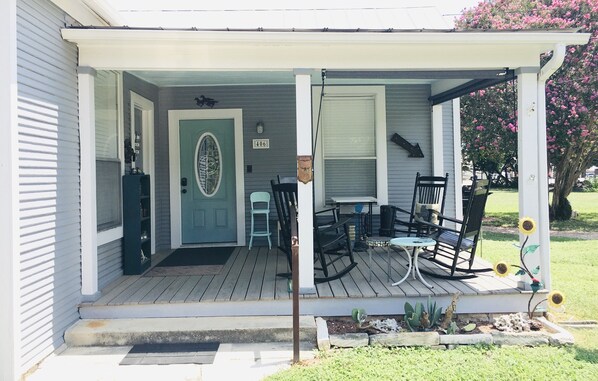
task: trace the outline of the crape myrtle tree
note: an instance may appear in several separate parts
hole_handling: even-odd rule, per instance
[[[573,28],[592,34],[589,43],[583,46],[569,46],[562,67],[546,82],[547,145],[549,165],[554,168],[554,191],[550,208],[551,218],[563,220],[571,218],[571,206],[567,199],[577,180],[592,163],[598,160],[598,129],[597,125],[598,81],[598,0],[495,0],[481,3],[464,13],[456,22],[457,29],[507,29],[511,30],[528,29],[560,29]],[[506,83],[484,90],[462,97],[463,157],[475,163],[478,168],[488,172],[489,168],[496,172],[506,169],[515,162],[517,142],[517,121],[512,83]],[[552,57],[549,51],[541,59],[542,65]]]

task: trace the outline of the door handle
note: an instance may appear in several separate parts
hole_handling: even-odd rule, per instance
[[[185,177],[181,178],[181,186],[187,186],[187,179],[188,178]]]
[[[182,189],[181,192],[182,193],[184,194],[187,193],[187,189]]]

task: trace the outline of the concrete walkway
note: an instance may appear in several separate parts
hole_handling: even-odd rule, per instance
[[[146,381],[155,380],[182,381],[199,380],[203,381],[222,380],[260,380],[269,375],[290,367],[293,353],[292,343],[257,343],[253,344],[221,344],[212,365],[118,365],[131,348],[130,346],[110,347],[79,347],[67,348],[59,354],[50,356],[40,364],[39,368],[26,377],[26,381],[47,381],[51,380],[72,381],[121,381],[141,380]],[[313,359],[315,347],[311,344],[301,344],[301,360]]]

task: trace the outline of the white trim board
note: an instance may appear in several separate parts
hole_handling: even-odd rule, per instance
[[[150,193],[151,227],[150,235],[151,239],[151,254],[156,253],[156,234],[155,230],[156,222],[156,206],[155,183],[155,158],[154,135],[154,103],[138,94],[130,90],[130,116],[131,142],[135,142],[134,132],[135,130],[135,121],[134,112],[136,108],[140,109],[142,113],[142,136],[144,148],[143,153],[144,172],[150,176]]]
[[[180,207],[181,203],[179,179],[180,165],[179,121],[187,119],[234,119],[235,160],[236,192],[237,227],[237,241],[234,243],[238,246],[245,246],[245,209],[244,170],[242,109],[219,109],[215,110],[168,110],[168,123],[169,139],[170,185],[171,249],[182,247],[181,216]]]
[[[18,379],[21,360],[21,345],[20,304],[20,269],[19,188],[18,127],[17,75],[17,45],[16,0],[8,0],[0,2],[0,125],[0,177],[4,185],[0,188],[0,209],[2,213],[0,225],[0,306],[3,310],[0,319],[0,380]]]

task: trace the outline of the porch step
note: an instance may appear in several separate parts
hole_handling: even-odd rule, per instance
[[[243,343],[292,342],[292,316],[249,316],[245,317],[204,317],[182,318],[145,318],[123,319],[81,319],[65,332],[65,341],[68,347],[87,346],[120,346],[151,343],[178,343],[201,342]],[[316,324],[313,316],[300,316],[300,341],[305,342],[316,343]]]

